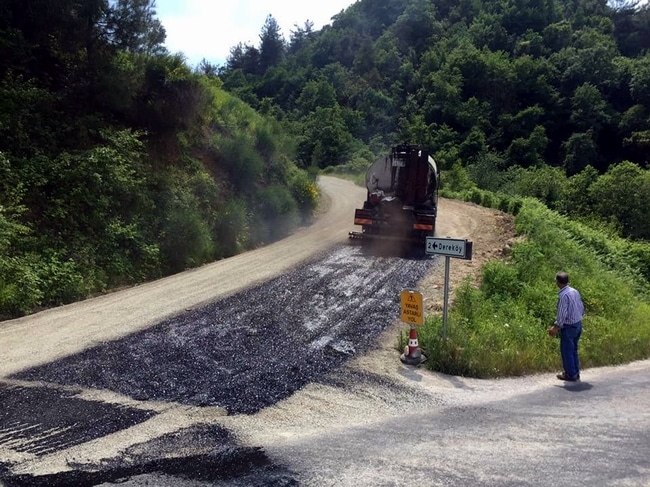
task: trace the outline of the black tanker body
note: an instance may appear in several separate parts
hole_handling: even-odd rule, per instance
[[[361,232],[350,232],[350,238],[366,242],[379,240],[409,243],[413,246],[425,246],[426,236],[434,236],[438,202],[439,171],[433,157],[422,146],[405,144],[394,147],[389,154],[378,159],[370,166],[366,174],[367,198],[362,208],[355,210],[354,224],[362,227]]]

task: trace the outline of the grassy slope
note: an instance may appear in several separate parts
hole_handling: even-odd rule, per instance
[[[648,298],[649,285],[635,265],[631,265],[628,250],[632,244],[627,241],[592,229],[563,217],[533,199],[525,200],[516,218],[517,231],[524,239],[513,248],[513,257],[507,262],[489,262],[482,270],[482,283],[480,289],[474,289],[467,282],[458,290],[450,311],[448,340],[442,340],[442,317],[429,317],[419,335],[420,346],[430,358],[428,367],[442,372],[477,377],[493,377],[525,374],[559,369],[558,343],[547,336],[546,331],[554,319],[557,289],[553,280],[556,272],[563,268],[571,277],[571,284],[581,292],[586,308],[580,354],[582,368],[624,363],[650,357],[650,302]]]

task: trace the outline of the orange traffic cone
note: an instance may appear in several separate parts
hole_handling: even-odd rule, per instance
[[[400,360],[404,363],[411,365],[418,365],[422,363],[426,358],[422,354],[418,344],[417,331],[416,327],[412,325],[410,329],[409,338],[409,344],[405,347],[404,352],[400,357]]]
[[[417,331],[415,327],[411,327],[410,331],[408,347],[408,355],[411,356],[413,355],[415,351],[419,348],[418,345]]]

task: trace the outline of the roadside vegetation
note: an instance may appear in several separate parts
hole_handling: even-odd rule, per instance
[[[559,342],[549,337],[546,331],[554,321],[558,290],[553,279],[559,270],[565,270],[571,277],[571,284],[581,292],[585,306],[584,332],[580,345],[581,367],[589,367],[620,364],[650,357],[650,244],[645,240],[622,237],[623,227],[639,226],[639,232],[646,232],[650,227],[638,196],[650,190],[647,172],[625,162],[601,176],[589,172],[592,176],[577,175],[569,178],[546,168],[533,168],[521,171],[517,176],[518,186],[511,185],[507,174],[496,172],[492,176],[502,182],[497,192],[477,188],[470,171],[459,167],[443,174],[441,196],[467,201],[515,215],[517,239],[509,256],[486,263],[476,281],[469,277],[458,286],[449,308],[447,327],[444,331],[442,314],[425,316],[425,325],[418,328],[418,344],[428,358],[424,365],[429,369],[450,374],[481,378],[512,376],[559,370]],[[623,201],[629,193],[638,198],[618,207],[609,204],[609,212],[598,213],[594,208],[603,199]],[[397,347],[402,351],[408,337],[400,334]],[[636,191],[631,194],[628,185],[639,183]],[[569,212],[565,206],[567,201],[574,202]],[[556,193],[550,201],[541,196]],[[627,171],[629,179],[618,176]]]
[[[548,337],[547,330],[554,321],[558,291],[554,278],[558,270],[565,270],[571,277],[571,285],[580,290],[585,306],[584,332],[580,345],[581,367],[590,367],[621,364],[650,357],[650,243],[644,240],[621,237],[623,225],[637,226],[642,233],[650,229],[640,194],[650,191],[650,182],[647,173],[628,163],[623,163],[604,175],[589,177],[589,184],[582,184],[584,174],[570,178],[533,167],[518,174],[519,188],[513,191],[508,175],[495,172],[493,176],[505,182],[498,193],[478,188],[468,170],[458,167],[442,174],[440,196],[466,201],[514,214],[517,236],[510,256],[488,262],[481,270],[478,280],[469,277],[457,288],[449,309],[446,337],[441,313],[425,316],[425,324],[418,328],[418,344],[427,357],[426,368],[444,373],[479,378],[513,376],[559,370],[559,342]],[[592,207],[604,199],[624,201],[626,194],[636,194],[636,199],[617,209],[612,204],[600,216]],[[365,173],[354,166],[347,166],[338,171],[327,171],[363,185]],[[580,202],[569,215],[548,207],[541,196],[552,189],[557,195],[550,201],[562,210],[566,201]],[[403,350],[408,340],[407,334],[400,333],[396,349]],[[629,179],[619,178],[617,183],[611,182],[616,175],[627,171]],[[630,193],[628,184],[638,184],[638,191]],[[528,186],[524,181],[537,181]],[[582,194],[574,194],[578,187]]]
[[[155,16],[154,2],[149,0],[40,0],[36,1],[8,0],[0,10],[0,248],[0,320],[87,298],[94,294],[179,272],[271,242],[309,220],[319,197],[313,173],[295,166],[297,142],[274,117],[262,114],[225,90],[217,76],[192,70],[180,54],[171,54],[164,48],[165,30]]]
[[[642,270],[648,260],[637,257],[640,245],[569,219],[546,207],[537,200],[526,198],[515,219],[519,241],[513,246],[511,258],[503,261],[490,261],[483,267],[478,288],[469,279],[456,289],[448,317],[447,340],[443,339],[442,316],[428,316],[425,325],[418,330],[419,344],[429,359],[425,365],[433,370],[451,374],[483,378],[526,374],[559,369],[558,341],[550,338],[546,331],[555,319],[557,288],[554,282],[555,272],[565,269],[571,277],[571,284],[581,292],[585,306],[584,332],[580,345],[581,367],[588,367],[619,364],[650,357],[650,282]],[[644,253],[650,251],[646,243]]]

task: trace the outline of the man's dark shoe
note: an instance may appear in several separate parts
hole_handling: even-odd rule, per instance
[[[557,379],[565,381],[574,382],[579,380],[579,375],[575,377],[570,376],[565,373],[562,373],[557,375]]]

